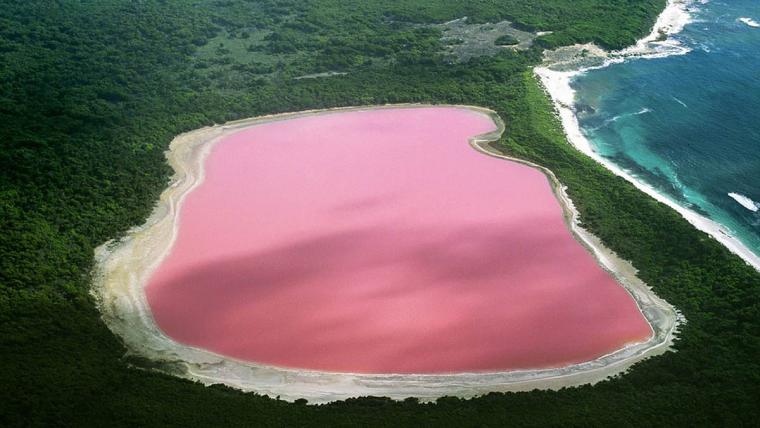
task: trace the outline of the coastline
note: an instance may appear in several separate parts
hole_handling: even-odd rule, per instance
[[[532,163],[507,157],[483,146],[500,138],[505,126],[493,111],[473,106],[450,106],[489,115],[499,127],[496,131],[471,138],[470,145],[484,154],[522,163],[539,169],[547,176],[565,213],[565,219],[573,234],[634,298],[654,332],[648,341],[633,344],[591,361],[558,368],[487,373],[464,373],[433,375],[372,375],[288,369],[235,360],[204,350],[180,344],[167,337],[155,324],[146,301],[143,288],[152,273],[170,249],[176,236],[179,209],[185,197],[204,180],[203,164],[213,145],[229,134],[250,126],[305,116],[381,108],[431,107],[417,103],[368,107],[353,107],[299,112],[245,119],[181,134],[173,140],[166,155],[175,174],[168,188],[162,193],[157,207],[144,225],[130,230],[125,238],[117,242],[107,242],[96,249],[96,272],[93,290],[104,320],[113,333],[122,338],[130,356],[150,363],[141,365],[207,384],[223,383],[240,389],[283,398],[290,401],[303,397],[316,404],[365,395],[385,396],[396,399],[414,396],[426,401],[449,395],[472,397],[490,392],[521,391],[536,389],[555,389],[598,382],[625,371],[634,363],[669,350],[682,318],[674,308],[658,297],[636,277],[634,267],[619,258],[578,225],[576,211],[561,185],[550,171]]]
[[[591,143],[583,133],[574,110],[575,90],[570,86],[573,78],[590,70],[601,68],[630,59],[648,59],[687,54],[691,50],[666,37],[679,33],[691,19],[688,8],[693,2],[689,0],[669,0],[666,8],[658,18],[650,34],[640,40],[634,45],[620,51],[606,52],[592,45],[577,46],[569,50],[571,54],[583,51],[592,53],[590,59],[585,54],[582,61],[570,59],[549,59],[543,64],[534,68],[534,73],[552,100],[568,140],[575,148],[596,161],[616,175],[622,177],[653,198],[675,210],[695,227],[715,239],[754,268],[760,272],[760,255],[755,254],[737,238],[731,235],[726,227],[679,204],[658,191],[652,186],[638,179],[630,173],[595,152]],[[547,59],[557,53],[547,52]]]

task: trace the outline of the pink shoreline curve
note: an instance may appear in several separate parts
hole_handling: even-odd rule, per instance
[[[650,337],[652,331],[632,298],[572,236],[547,179],[538,169],[486,156],[469,147],[468,138],[495,130],[494,122],[485,114],[454,107],[380,109],[323,114],[256,125],[233,134],[216,144],[205,162],[205,181],[187,196],[181,208],[177,240],[150,280],[145,293],[158,326],[174,340],[238,359],[282,367],[357,373],[450,373],[557,367],[587,361]]]

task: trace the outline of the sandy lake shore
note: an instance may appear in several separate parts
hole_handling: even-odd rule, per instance
[[[124,342],[132,361],[146,361],[140,367],[158,370],[207,384],[223,383],[244,390],[291,400],[305,398],[316,404],[365,395],[384,396],[401,399],[412,396],[425,401],[448,395],[470,397],[494,391],[520,391],[536,389],[552,389],[598,382],[625,371],[634,363],[669,350],[682,318],[674,308],[656,295],[636,277],[636,269],[603,246],[601,242],[578,225],[576,211],[561,185],[549,170],[533,164],[504,156],[488,147],[487,143],[496,140],[505,129],[495,112],[477,107],[453,106],[489,115],[499,126],[498,131],[472,138],[471,146],[485,154],[527,164],[542,171],[548,178],[564,210],[566,222],[575,236],[632,296],[654,332],[648,341],[631,345],[591,361],[559,368],[488,373],[463,373],[432,375],[382,375],[339,373],[286,369],[231,359],[200,349],[180,344],[165,335],[154,322],[144,291],[147,280],[169,251],[177,234],[179,209],[186,195],[204,180],[204,161],[215,143],[232,133],[251,126],[310,115],[381,108],[431,107],[427,105],[390,105],[309,111],[245,119],[181,134],[172,141],[166,156],[175,174],[146,223],[129,231],[123,239],[105,243],[96,250],[97,265],[93,291],[106,324]]]

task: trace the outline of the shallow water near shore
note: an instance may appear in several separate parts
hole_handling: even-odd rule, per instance
[[[595,151],[678,203],[723,225],[728,232],[740,240],[755,254],[760,254],[760,67],[760,29],[750,24],[760,20],[760,3],[748,0],[697,3],[691,7],[692,21],[674,38],[691,51],[687,54],[661,58],[632,60],[589,71],[576,77],[571,84],[576,94],[576,108],[582,129]]]

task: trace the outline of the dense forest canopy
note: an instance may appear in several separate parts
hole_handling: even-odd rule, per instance
[[[544,48],[591,41],[609,48],[622,48],[648,32],[666,0],[480,0],[467,2],[432,0],[347,1],[332,0],[58,1],[4,1],[0,11],[0,362],[0,425],[222,425],[249,424],[314,425],[552,425],[754,424],[760,411],[760,275],[665,206],[654,201],[568,146],[547,98],[530,72]],[[321,406],[305,406],[219,387],[209,387],[151,371],[129,368],[144,363],[124,356],[125,350],[101,321],[89,291],[94,248],[144,221],[171,175],[162,153],[175,134],[207,125],[262,114],[317,108],[394,102],[457,103],[479,105],[496,110],[508,125],[499,149],[548,167],[566,184],[586,226],[639,269],[641,277],[688,318],[674,352],[639,364],[629,374],[592,387],[513,394],[494,394],[471,400],[446,398],[430,404],[365,397]],[[437,24],[466,16],[473,22],[510,21],[517,29],[552,32],[537,38],[530,50],[505,50],[458,64],[446,60]],[[344,72],[329,77],[297,78],[325,72]]]

